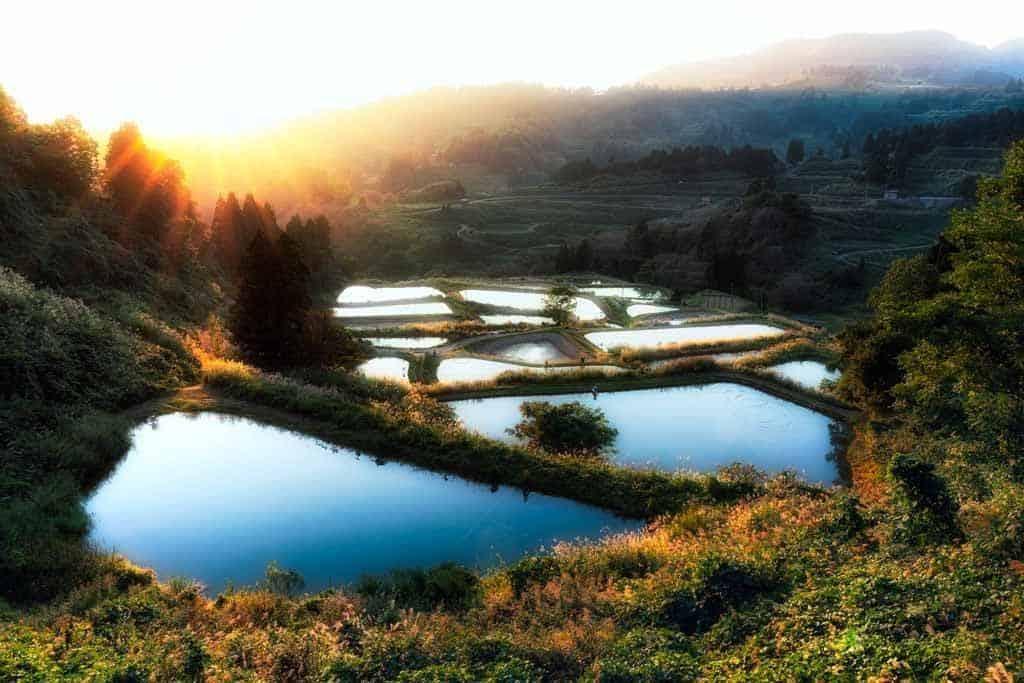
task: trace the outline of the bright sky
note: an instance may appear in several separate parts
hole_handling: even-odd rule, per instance
[[[600,89],[629,82],[650,71],[680,62],[745,53],[789,37],[820,37],[843,32],[891,32],[921,29],[945,30],[964,40],[990,46],[1024,34],[1024,1],[976,0],[971,3],[865,0],[844,4],[813,1],[740,2],[736,0],[634,0],[614,3],[597,0],[411,0],[341,0],[270,2],[111,0],[25,0],[5,4],[0,32],[0,82],[36,122],[74,113],[90,130],[110,130],[123,120],[136,120],[146,132],[158,135],[239,133],[313,112],[352,105],[433,86],[522,81]]]

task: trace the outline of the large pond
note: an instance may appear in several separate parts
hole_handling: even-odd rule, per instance
[[[161,578],[183,576],[200,579],[212,591],[257,582],[271,560],[302,574],[310,591],[354,580],[361,575],[454,561],[473,567],[489,568],[560,541],[636,529],[641,525],[596,508],[561,499],[502,487],[496,490],[460,479],[331,447],[315,439],[248,420],[206,413],[194,416],[165,415],[133,431],[133,448],[85,504],[92,519],[91,539],[100,548],[116,551],[143,565],[154,568]]]
[[[542,401],[558,404],[576,401],[601,409],[619,433],[614,445],[613,461],[622,465],[649,466],[668,471],[683,469],[710,471],[734,462],[749,463],[770,473],[793,468],[811,482],[832,483],[839,477],[836,465],[830,458],[832,447],[830,429],[831,419],[826,416],[745,386],[731,383],[715,383],[706,385],[600,393],[595,400],[590,393],[527,397],[518,396],[456,401],[450,403],[465,426],[492,438],[504,441],[515,440],[507,431],[521,420],[519,408],[524,401]]]
[[[388,348],[411,349],[421,349],[437,347],[447,343],[447,338],[439,337],[368,337],[363,339],[376,347]]]
[[[494,379],[506,372],[562,373],[567,372],[573,372],[581,369],[596,369],[613,373],[626,372],[622,367],[608,365],[589,365],[585,366],[573,365],[553,365],[547,368],[474,358],[452,358],[441,361],[436,371],[438,382],[463,382],[486,381]]]
[[[488,305],[530,311],[541,311],[545,306],[546,294],[533,292],[494,290],[467,289],[460,291],[460,295],[467,301]],[[576,318],[582,321],[590,321],[602,319],[606,316],[598,305],[586,298],[576,297],[574,311]]]
[[[442,292],[432,287],[423,286],[403,287],[374,287],[357,285],[345,288],[337,298],[337,303],[345,305],[360,304],[369,304],[384,303],[394,301],[423,299],[436,297],[440,298],[444,296]]]
[[[829,370],[825,364],[817,361],[803,360],[801,361],[792,361],[768,367],[768,369],[784,378],[811,389],[815,390],[820,389],[824,381],[835,381],[842,375],[840,370]]]
[[[733,324],[621,330],[594,332],[585,335],[588,340],[604,350],[627,347],[639,348],[682,343],[702,343],[783,335],[784,329],[768,325],[749,324]]]
[[[378,357],[367,360],[355,368],[356,372],[368,378],[401,381],[408,381],[410,365],[408,361],[400,358],[390,357]]]

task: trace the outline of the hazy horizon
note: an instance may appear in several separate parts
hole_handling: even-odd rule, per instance
[[[5,65],[0,84],[21,104],[34,122],[76,115],[91,132],[107,132],[128,119],[159,137],[235,135],[254,132],[292,119],[441,86],[466,86],[525,81],[555,87],[589,87],[599,90],[632,83],[645,74],[675,64],[746,54],[790,38],[820,38],[842,33],[896,33],[914,30],[947,31],[963,41],[991,47],[1015,38],[1021,24],[1008,17],[1002,3],[984,2],[967,18],[953,8],[915,3],[895,5],[873,1],[823,13],[809,2],[789,1],[770,7],[748,7],[731,0],[694,10],[658,2],[633,3],[628,14],[591,4],[526,2],[501,16],[485,4],[456,1],[409,7],[393,1],[346,8],[327,3],[301,2],[275,8],[268,3],[204,5],[188,0],[174,6],[140,10],[137,5],[113,1],[55,9],[59,3],[42,2],[10,8],[12,31],[0,46],[0,59]],[[1002,11],[1003,21],[988,22],[985,4]],[[58,51],[45,49],[54,42],[65,47]]]

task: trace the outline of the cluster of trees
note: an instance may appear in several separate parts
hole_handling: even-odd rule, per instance
[[[795,193],[776,193],[771,177],[752,182],[741,207],[726,209],[697,224],[673,224],[653,225],[645,219],[628,228],[620,247],[613,248],[584,239],[573,245],[564,242],[555,258],[554,269],[559,273],[593,271],[683,291],[693,291],[709,287],[749,297],[793,310],[809,310],[817,305],[828,305],[828,298],[821,295],[823,289],[858,289],[863,285],[864,267],[858,266],[831,271],[828,282],[816,282],[804,273],[803,246],[815,231],[810,209]]]
[[[234,192],[226,196],[218,198],[211,223],[211,243],[215,258],[238,287],[230,322],[233,337],[249,360],[267,366],[325,362],[352,353],[354,346],[349,336],[323,313],[314,312],[314,296],[336,286],[339,271],[331,240],[331,225],[324,214],[304,220],[296,213],[283,229],[279,226],[275,211],[269,203],[261,204],[249,193],[240,205]]]
[[[442,156],[446,161],[454,163],[472,163],[479,164],[495,172],[520,173],[544,168],[546,159],[552,153],[561,147],[559,140],[550,130],[535,128],[512,127],[495,131],[488,131],[478,126],[464,133],[456,135],[442,152]]]
[[[677,147],[670,150],[656,150],[635,161],[613,162],[604,167],[599,167],[590,160],[568,162],[554,175],[560,182],[573,182],[585,180],[601,174],[627,175],[641,171],[654,171],[675,177],[683,178],[697,176],[704,173],[720,171],[734,171],[753,177],[770,176],[779,171],[780,162],[772,149],[756,149],[750,146],[737,147],[727,151],[720,147],[706,145],[698,146]]]
[[[916,156],[926,154],[940,146],[958,147],[973,146],[990,146],[1007,147],[1014,140],[1024,135],[1024,110],[1002,109],[989,114],[975,114],[937,124],[918,125],[900,129],[882,129],[875,133],[869,133],[864,140],[862,151],[865,176],[870,182],[903,185],[910,162]]]
[[[563,274],[573,272],[599,271],[602,267],[601,259],[589,239],[583,239],[572,248],[566,241],[562,243],[556,257],[554,269],[557,274]]]
[[[272,233],[263,229],[257,231],[239,261],[239,281],[236,299],[231,312],[230,325],[234,339],[248,359],[263,366],[271,367],[327,363],[354,352],[354,343],[348,334],[331,319],[326,312],[314,312],[311,294],[311,272],[307,262],[314,254],[304,250],[303,240],[310,236],[305,225],[297,215],[288,225],[296,227],[296,235],[291,231]],[[314,220],[311,227],[320,233]]]
[[[1024,447],[1024,265],[1024,233],[1021,229],[1021,217],[1024,213],[1024,142],[1017,142],[1009,152],[1003,177],[981,181],[975,209],[954,213],[952,224],[928,254],[895,262],[869,300],[875,316],[847,328],[840,338],[847,364],[839,387],[860,403],[882,413],[898,407],[926,431],[952,435],[980,446],[974,457],[1015,461],[1020,474],[1019,455]]]

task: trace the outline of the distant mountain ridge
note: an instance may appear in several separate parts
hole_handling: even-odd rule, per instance
[[[1024,76],[1024,39],[1011,40],[992,49],[963,41],[947,33],[936,31],[915,31],[906,33],[876,34],[856,33],[836,35],[821,39],[796,39],[784,41],[747,55],[670,66],[642,77],[639,84],[669,88],[775,87],[789,85],[829,85],[863,87],[871,85],[947,85],[970,84],[988,85]]]

